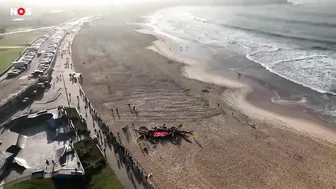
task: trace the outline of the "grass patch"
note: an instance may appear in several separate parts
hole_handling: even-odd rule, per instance
[[[1,72],[7,69],[13,61],[17,59],[24,50],[24,48],[10,48],[12,49],[6,48],[0,48],[0,72]]]
[[[66,108],[67,111],[69,116],[73,123],[76,128],[81,132],[85,131],[87,130],[87,126],[86,125],[81,119],[76,109],[77,108],[69,107],[71,108]]]
[[[69,108],[67,107],[64,108],[66,109],[68,113],[71,118],[74,117],[78,117],[79,119],[79,115],[76,109],[77,108],[71,107]]]
[[[85,139],[87,140],[83,140],[74,144],[74,147],[79,157],[82,162],[87,162],[90,164],[92,164],[101,160],[104,159],[96,145],[94,141],[90,139]]]
[[[124,186],[120,182],[116,176],[111,168],[107,166],[105,160],[97,147],[94,141],[90,139],[85,140],[81,141],[74,144],[75,149],[82,163],[86,173],[89,185],[91,189],[124,189]]]
[[[124,187],[120,182],[116,176],[113,171],[110,167],[104,167],[99,173],[92,176],[90,184],[90,188],[93,189],[124,189]]]
[[[34,179],[21,182],[5,188],[8,189],[81,189],[85,188],[85,182],[82,178],[74,179],[62,179],[64,180],[57,179],[46,178],[42,179]]]
[[[25,48],[24,46],[29,46],[33,40],[42,35],[47,31],[45,30],[37,30],[35,31],[27,32],[10,34],[4,35],[0,35],[0,72],[1,72],[7,69],[12,62],[17,59],[19,55],[23,52]],[[22,48],[6,48],[6,46],[22,46]]]
[[[18,33],[2,35],[0,35],[0,46],[29,46],[33,40],[40,36],[46,32],[46,30],[34,30],[36,31]]]
[[[5,188],[7,189],[43,189],[56,189],[54,188],[54,184],[52,180],[53,179],[35,179],[33,180],[29,180],[18,183],[8,187]]]

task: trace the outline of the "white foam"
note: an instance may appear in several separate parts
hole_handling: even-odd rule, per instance
[[[272,97],[271,100],[273,103],[285,105],[296,104],[302,104],[306,103],[307,99],[305,97],[301,97],[300,100],[289,100],[291,99],[287,100],[282,98],[276,97]]]
[[[229,48],[241,54],[246,55],[247,58],[261,65],[270,71],[282,77],[306,87],[310,88],[321,93],[326,93],[335,94],[332,90],[332,81],[335,77],[331,74],[336,72],[336,56],[330,52],[315,50],[303,50],[298,46],[293,45],[290,40],[286,39],[272,38],[235,29],[229,28],[225,28],[209,23],[203,24],[198,21],[209,21],[205,18],[197,17],[188,12],[180,8],[178,9],[168,9],[155,13],[151,21],[150,25],[155,28],[155,32],[162,34],[173,39],[185,39],[199,42],[199,43]]]

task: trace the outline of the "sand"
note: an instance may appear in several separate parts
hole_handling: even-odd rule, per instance
[[[270,122],[279,121],[275,125],[279,127],[286,127],[309,135],[319,139],[334,143],[336,142],[336,130],[323,122],[313,118],[309,118],[309,120],[304,120],[299,118],[286,116],[269,111],[253,105],[248,101],[246,99],[248,95],[254,91],[253,87],[239,81],[239,79],[225,78],[225,77],[212,74],[206,71],[208,69],[206,63],[195,60],[189,58],[183,57],[173,50],[174,48],[171,43],[171,39],[162,35],[153,32],[147,29],[136,30],[141,33],[152,34],[158,37],[159,40],[154,41],[152,46],[147,48],[169,58],[185,64],[183,68],[181,69],[184,76],[201,81],[218,85],[230,89],[225,91],[220,97],[223,100],[228,104],[241,111],[246,115],[252,118]],[[279,98],[275,92],[275,99]]]
[[[208,75],[202,71],[206,65],[200,62],[186,59],[170,52],[166,45],[154,36],[140,33],[134,30],[141,28],[126,23],[134,20],[127,20],[117,21],[121,18],[106,18],[93,22],[90,28],[82,30],[75,40],[73,47],[73,59],[76,70],[83,73],[84,81],[83,88],[88,97],[104,120],[109,124],[112,131],[120,133],[122,127],[134,123],[135,127],[158,125],[165,123],[169,125],[183,123],[183,130],[194,130],[195,140],[191,143],[183,142],[180,147],[169,143],[160,145],[155,148],[150,144],[149,155],[144,155],[136,141],[135,133],[131,131],[131,138],[121,135],[122,141],[147,172],[153,173],[153,181],[160,188],[330,188],[335,187],[336,169],[333,165],[336,157],[335,145],[318,137],[326,137],[333,138],[335,132],[330,132],[322,126],[278,115],[253,106],[244,98],[252,89],[247,85],[231,79],[223,79]],[[139,112],[139,117],[132,114],[127,107],[128,102],[135,106]],[[119,108],[120,118],[111,116],[111,108]],[[201,73],[205,82],[209,81],[215,84],[207,83],[192,79]],[[204,88],[208,88],[211,92],[205,94],[200,91]],[[186,67],[180,62],[188,63]],[[170,58],[163,57],[160,53]],[[308,126],[297,126],[303,124]]]

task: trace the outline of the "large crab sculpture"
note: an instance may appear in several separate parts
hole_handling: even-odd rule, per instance
[[[165,125],[158,127],[152,127],[152,129],[149,129],[143,126],[136,130],[135,131],[140,134],[140,135],[137,140],[137,141],[142,140],[147,140],[152,143],[155,144],[165,141],[169,141],[175,144],[179,144],[179,139],[182,138],[187,141],[191,143],[191,141],[188,137],[192,135],[192,131],[186,131],[180,130],[183,125],[181,124],[176,127],[174,126],[170,127],[166,127]]]

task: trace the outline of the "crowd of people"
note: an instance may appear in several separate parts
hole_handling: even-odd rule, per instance
[[[85,109],[89,111],[95,124],[97,122],[97,127],[93,125],[95,133],[98,139],[103,140],[101,141],[106,141],[106,144],[111,144],[113,147],[114,153],[119,155],[121,163],[124,164],[128,172],[132,170],[134,174],[138,181],[143,183],[149,188],[155,188],[151,182],[149,182],[149,178],[153,175],[151,173],[147,174],[144,170],[122,143],[120,139],[120,134],[118,131],[116,135],[110,130],[108,125],[103,121],[101,117],[94,108],[84,93],[80,88],[79,93],[85,104]],[[106,145],[102,145],[98,143],[104,154],[106,157]],[[119,112],[118,108],[115,108],[117,115]],[[132,110],[136,111],[134,105]],[[130,104],[127,105],[131,108]],[[134,126],[134,123],[131,124]]]

